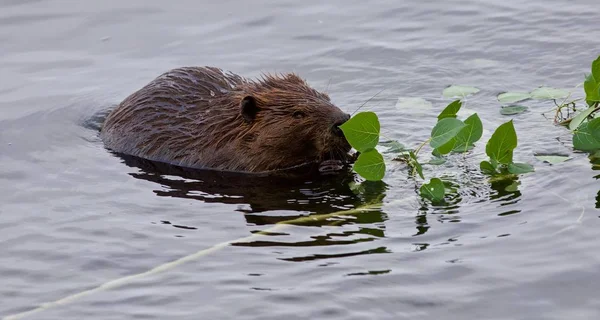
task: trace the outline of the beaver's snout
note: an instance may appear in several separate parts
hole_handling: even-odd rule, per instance
[[[342,125],[347,121],[350,119],[350,115],[345,113],[343,113],[343,114],[334,124],[332,128],[333,132],[336,136],[343,137],[345,136],[340,128],[341,124]]]

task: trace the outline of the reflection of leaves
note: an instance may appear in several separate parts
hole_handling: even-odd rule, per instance
[[[351,146],[361,153],[375,147],[379,141],[380,125],[378,118],[374,112],[360,112],[344,123],[340,127]]]
[[[510,192],[517,192],[519,187],[520,183],[519,181],[513,181],[511,184],[505,187],[505,191]]]

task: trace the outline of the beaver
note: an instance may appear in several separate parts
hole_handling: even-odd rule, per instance
[[[251,173],[274,172],[311,164],[318,164],[321,172],[339,171],[352,161],[351,148],[339,126],[351,117],[332,103],[329,96],[312,88],[296,74],[264,74],[254,81],[214,67],[182,67],[165,72],[125,99],[109,114],[101,128],[100,136],[106,148],[116,153],[188,168]]]

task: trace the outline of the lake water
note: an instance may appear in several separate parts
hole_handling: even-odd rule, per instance
[[[600,33],[597,1],[517,0],[411,1],[145,1],[69,1],[1,0],[0,15],[0,318],[13,319],[594,319],[600,317],[600,218],[600,171],[584,153],[573,152],[570,133],[542,115],[554,106],[549,101],[526,101],[529,111],[512,117],[520,140],[514,158],[535,165],[536,171],[512,181],[491,182],[476,170],[485,153],[485,142],[494,128],[511,118],[500,114],[496,95],[504,90],[528,91],[542,85],[571,89],[581,83],[592,62],[600,53]],[[382,89],[386,89],[363,108],[378,113],[385,136],[415,147],[428,138],[437,114],[449,101],[440,94],[450,84],[475,85],[482,91],[467,99],[462,117],[477,111],[486,130],[476,149],[466,156],[453,156],[443,166],[425,166],[426,177],[444,176],[460,188],[445,206],[433,206],[417,197],[414,182],[401,163],[389,161],[385,182],[354,186],[352,177],[289,183],[201,176],[193,179],[159,173],[127,163],[104,150],[95,130],[94,114],[111,107],[167,69],[191,65],[213,65],[251,78],[265,72],[297,72],[317,89],[329,92],[336,104],[349,113]],[[538,152],[568,155],[571,160],[553,166],[535,159]],[[396,105],[399,98],[422,98],[434,104],[431,108]]]

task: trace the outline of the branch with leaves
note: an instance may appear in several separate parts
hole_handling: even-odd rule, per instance
[[[445,162],[444,156],[450,153],[465,153],[472,149],[483,133],[483,125],[477,113],[471,115],[463,121],[456,117],[463,104],[463,100],[457,99],[447,105],[438,116],[438,120],[432,130],[429,138],[412,151],[396,141],[379,142],[380,132],[380,124],[377,115],[372,112],[359,112],[340,127],[351,146],[360,153],[353,167],[354,171],[367,180],[375,181],[383,179],[386,168],[383,155],[374,148],[379,145],[389,148],[386,152],[399,154],[394,160],[405,161],[411,169],[411,175],[425,180],[423,169],[418,157],[423,147],[429,144],[435,157],[429,164],[440,164]],[[567,125],[573,133],[573,145],[576,150],[593,151],[600,150],[600,67],[600,55],[592,64],[591,73],[587,75],[583,85],[586,96],[587,108],[580,108],[575,103],[582,99],[570,100],[571,93],[565,90],[548,87],[540,87],[530,92],[505,92],[498,95],[498,102],[509,104],[499,109],[502,115],[512,115],[527,111],[527,107],[513,104],[529,99],[554,100],[556,107],[555,122]],[[513,162],[513,152],[517,145],[517,136],[512,119],[500,125],[494,132],[486,145],[486,153],[490,159],[480,162],[480,168],[483,173],[494,176],[524,174],[535,170],[530,164]],[[444,182],[438,178],[433,178],[419,188],[421,196],[435,202],[443,201],[445,194]],[[448,86],[443,92],[444,97],[466,97],[480,90],[471,86]],[[538,159],[552,163],[564,161],[565,157],[539,155]],[[565,109],[574,116],[558,121],[559,116]],[[555,101],[562,99],[560,105]]]

